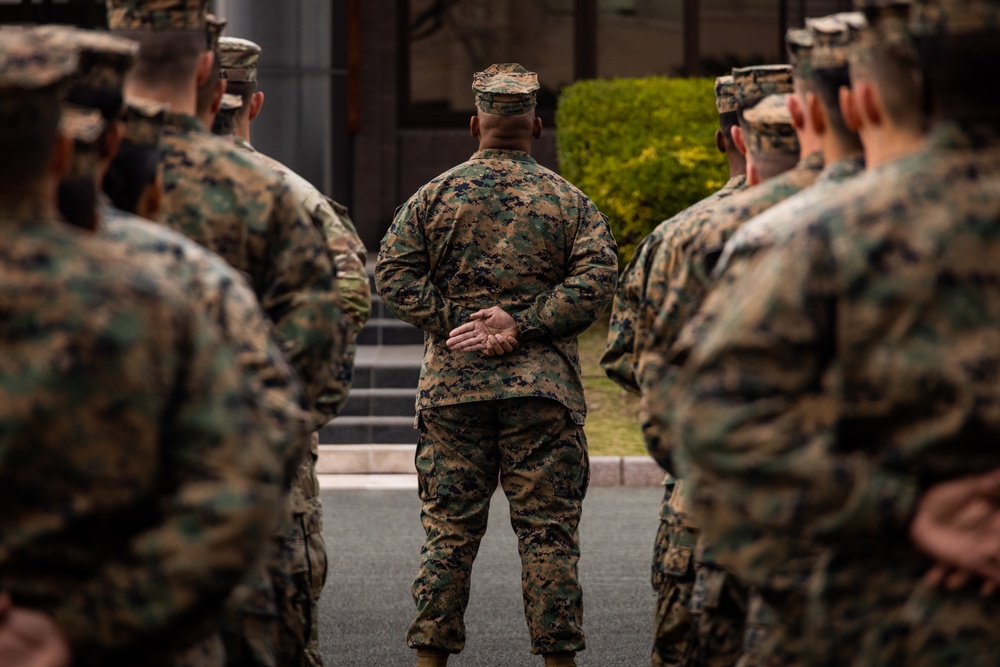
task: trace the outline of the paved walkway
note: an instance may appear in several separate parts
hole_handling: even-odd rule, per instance
[[[406,630],[414,608],[409,589],[416,571],[423,534],[419,522],[419,501],[414,490],[324,489],[325,530],[331,566],[321,611],[321,628],[325,662],[328,667],[407,667],[415,663],[415,654],[405,646]],[[649,584],[649,568],[661,494],[660,488],[616,488],[592,488],[585,502],[581,533],[583,554],[580,564],[585,603],[585,625],[589,648],[577,658],[581,667],[644,667],[648,666],[654,597]],[[503,495],[493,498],[489,527],[474,568],[471,600],[466,617],[468,639],[465,651],[448,661],[456,667],[502,667],[541,666],[542,658],[531,656],[520,593],[520,565]],[[405,484],[400,475],[392,482]]]

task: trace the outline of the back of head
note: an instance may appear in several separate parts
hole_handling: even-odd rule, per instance
[[[794,167],[798,160],[800,148],[788,106],[790,94],[770,95],[744,114],[745,127],[744,138],[753,168],[759,181],[767,180]]]
[[[530,142],[534,130],[536,97],[539,86],[536,72],[530,72],[517,63],[502,63],[492,65],[484,71],[475,73],[472,87],[475,92],[481,138],[496,147],[512,146]]]
[[[225,19],[209,13],[206,17],[206,30],[207,50],[211,51],[214,55],[211,68],[206,79],[199,87],[197,92],[196,109],[198,117],[209,116],[216,101],[220,78],[224,78],[221,69],[219,45],[222,33],[227,23]]]
[[[133,214],[137,213],[140,200],[146,189],[155,183],[159,169],[159,158],[158,151],[161,129],[164,121],[165,107],[149,100],[131,99],[127,104],[124,117],[125,123],[125,135],[120,148],[105,176],[103,188],[116,208]]]
[[[733,77],[729,76],[718,77],[715,81],[715,89],[716,103],[720,118],[720,128],[726,144],[727,152],[734,149],[731,129],[738,124],[738,109],[735,83]]]
[[[227,80],[227,93],[241,97],[242,101],[240,108],[235,112],[238,117],[245,115],[250,112],[252,98],[257,89],[257,79],[258,65],[262,50],[259,45],[249,40],[233,37],[223,37],[219,44],[219,56],[222,76]]]
[[[191,85],[194,79],[199,58],[207,49],[207,0],[107,0],[109,28],[119,34],[140,43],[140,51],[131,77],[146,85],[179,89]]]
[[[994,125],[1000,124],[1000,70],[995,66],[1000,60],[1000,3],[996,0],[914,0],[910,13],[910,30],[914,37],[925,85],[927,108],[933,121],[953,120]]]
[[[48,44],[31,30],[0,28],[0,196],[17,198],[44,178],[52,157],[52,153],[59,130],[61,115],[60,106],[71,77],[78,65],[78,55],[75,49]]]
[[[813,40],[813,45],[810,57],[810,76],[803,81],[805,89],[815,93],[822,105],[827,121],[827,128],[843,148],[860,152],[862,148],[859,136],[847,127],[840,106],[840,90],[844,87],[849,88],[851,83],[848,63],[854,48],[866,30],[865,18],[862,14],[855,12],[846,14],[838,14],[806,21]]]
[[[869,80],[878,91],[884,114],[893,125],[915,135],[922,133],[925,125],[922,78],[913,37],[909,30],[909,18],[910,0],[856,0],[856,4],[864,11],[868,25],[851,54],[850,73],[853,82],[859,80]]]

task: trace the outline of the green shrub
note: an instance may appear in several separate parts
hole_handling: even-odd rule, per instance
[[[579,81],[563,90],[558,103],[556,117],[558,154],[561,174],[587,194],[609,218],[618,243],[620,261],[627,262],[639,241],[661,222],[705,197],[722,186],[729,176],[725,158],[715,147],[714,136],[719,122],[715,104],[713,79],[654,78]]]

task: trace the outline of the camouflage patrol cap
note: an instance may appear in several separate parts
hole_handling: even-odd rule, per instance
[[[159,102],[143,98],[129,98],[126,102],[126,106],[124,115],[125,131],[123,140],[137,147],[154,151],[158,150],[162,128],[165,120],[167,106]]]
[[[38,34],[56,44],[61,43],[79,52],[79,62],[69,95],[69,101],[80,106],[101,110],[107,120],[120,114],[122,102],[122,91],[126,74],[132,66],[139,49],[138,42],[108,33],[65,26],[38,26]]]
[[[213,14],[209,13],[206,17],[207,49],[218,54],[219,46],[219,42],[223,31],[228,23],[226,19],[217,16]]]
[[[732,74],[736,91],[738,108],[745,109],[754,105],[762,99],[770,95],[789,93],[793,91],[792,68],[788,65],[761,65],[733,69]]]
[[[98,141],[103,133],[105,126],[104,119],[99,111],[69,104],[65,104],[62,109],[60,121],[60,133],[73,140],[74,152],[68,169],[63,178],[67,180],[93,178],[98,170],[99,158]]]
[[[862,34],[866,26],[864,15],[859,12],[850,12],[806,20],[806,25],[813,37],[814,43],[811,60],[813,70],[822,69],[836,69],[847,65],[852,51]]]
[[[755,154],[768,153],[797,154],[799,150],[799,142],[792,123],[792,119],[788,106],[789,94],[779,94],[766,97],[752,109],[746,111],[744,118],[750,131],[743,133],[748,150]]]
[[[220,40],[219,47],[219,55],[223,76],[232,82],[257,82],[257,66],[262,50],[260,46],[250,40],[232,37],[225,37]]]
[[[715,92],[717,108],[720,114],[737,111],[737,105],[734,80],[732,76],[722,76],[715,79]]]
[[[529,112],[536,106],[536,94],[539,87],[537,74],[529,71],[517,63],[501,63],[492,65],[485,70],[474,74],[472,87],[475,93],[477,107],[485,113],[497,115],[517,115]]]
[[[108,24],[112,30],[205,30],[208,0],[106,0]]]
[[[932,35],[986,33],[994,33],[1000,31],[1000,0],[914,0],[910,12],[910,29],[913,35]]]
[[[223,96],[222,103],[219,113],[215,117],[212,129],[213,133],[222,136],[228,136],[233,134],[235,129],[235,122],[237,113],[243,106],[243,96],[227,94]]]
[[[33,127],[42,116],[53,119],[66,87],[78,64],[78,52],[64,44],[50,44],[31,29],[4,27],[0,29],[0,124],[12,132],[22,127]]]
[[[807,29],[799,28],[788,28],[785,39],[789,60],[793,70],[793,76],[802,79],[808,78],[812,72],[812,61],[811,57],[814,44],[813,34]]]

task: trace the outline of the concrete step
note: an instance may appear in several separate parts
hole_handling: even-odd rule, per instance
[[[414,418],[402,416],[349,416],[339,417],[321,429],[319,433],[320,445],[383,444],[415,444],[417,440],[417,431],[414,427]]]
[[[407,416],[413,419],[415,411],[416,387],[410,388],[352,388],[347,401],[340,412],[340,416]]]
[[[376,317],[372,315],[358,336],[358,345],[422,345],[424,341],[424,334],[420,329],[400,320],[393,318],[390,314],[386,317]]]
[[[344,445],[320,445],[317,464],[317,473],[322,474],[416,474],[414,461],[416,444],[379,444],[357,445],[346,444]]]
[[[418,383],[423,354],[423,345],[397,345],[381,346],[359,345],[356,357],[352,389],[389,388],[402,388],[415,390]]]

